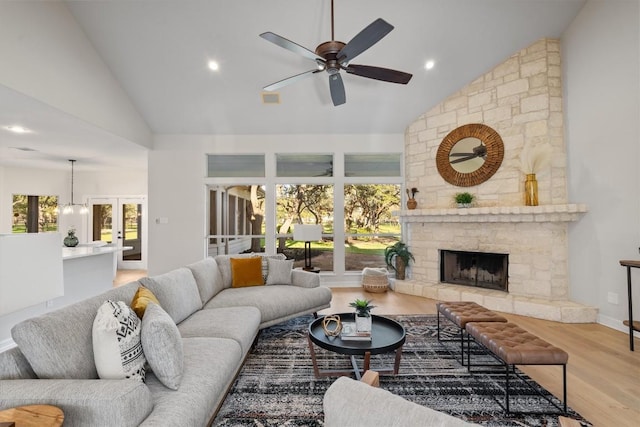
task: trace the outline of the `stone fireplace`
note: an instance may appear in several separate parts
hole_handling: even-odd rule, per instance
[[[571,302],[569,293],[568,230],[571,222],[579,220],[587,211],[587,206],[568,202],[563,124],[560,44],[558,40],[543,39],[516,53],[494,68],[422,115],[407,128],[405,135],[405,164],[406,186],[420,189],[417,195],[418,209],[399,212],[399,218],[405,229],[407,242],[415,258],[410,271],[410,280],[394,282],[395,291],[446,301],[471,300],[493,310],[565,322],[596,322],[597,309]],[[497,172],[487,181],[472,187],[460,188],[447,183],[438,173],[435,161],[437,150],[444,137],[458,127],[470,123],[481,123],[491,127],[500,135],[504,143],[504,159]],[[500,290],[444,282],[441,276],[442,250],[504,254],[508,255],[507,287]],[[551,165],[537,176],[540,206],[524,206],[524,175],[520,167],[520,156],[525,144],[548,143],[552,149]],[[453,195],[467,190],[476,196],[476,204],[472,208],[454,209]]]

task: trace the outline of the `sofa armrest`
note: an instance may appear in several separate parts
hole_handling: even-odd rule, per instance
[[[306,271],[302,270],[292,270],[292,275],[291,277],[292,281],[292,285],[307,288],[314,288],[320,286],[320,281],[319,274]]]
[[[325,427],[340,427],[344,426],[359,427],[369,427],[373,425],[396,426],[403,426],[460,427],[477,426],[449,415],[408,401],[387,391],[347,377],[339,377],[326,391],[323,402]]]
[[[37,404],[46,404],[56,406],[62,409],[66,425],[137,426],[150,414],[153,408],[153,400],[149,389],[144,383],[134,380],[110,380],[92,379],[84,380],[62,379],[28,379],[26,380],[5,380],[0,382],[0,410],[18,406]]]

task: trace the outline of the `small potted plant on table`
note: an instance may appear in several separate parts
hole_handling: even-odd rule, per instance
[[[356,310],[355,314],[356,332],[370,332],[372,323],[371,314],[371,310],[376,307],[371,304],[371,300],[361,299],[357,299],[349,304],[352,307]]]

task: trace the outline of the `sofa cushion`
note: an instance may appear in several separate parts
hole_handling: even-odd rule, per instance
[[[159,305],[159,302],[153,293],[147,288],[141,285],[136,292],[130,304],[131,307],[139,318],[142,319],[148,304],[152,302]]]
[[[202,260],[187,266],[191,271],[196,282],[200,295],[202,303],[203,305],[207,302],[220,291],[225,288],[224,286],[221,273],[217,263],[212,257],[208,257]]]
[[[323,399],[324,419],[324,427],[362,426],[398,426],[463,427],[478,425],[472,424],[444,413],[408,401],[385,390],[345,377],[339,377],[326,391]]]
[[[251,286],[259,286],[264,285],[264,280],[262,274],[262,262],[260,257],[252,257],[250,258],[231,258],[230,260],[232,277],[232,287],[235,288]]]
[[[291,274],[293,267],[294,260],[282,260],[267,258],[268,266],[268,275],[266,281],[266,285],[274,285],[278,284],[285,285],[291,285]]]
[[[182,267],[164,274],[140,279],[141,283],[152,291],[157,298],[162,308],[169,314],[176,324],[179,323],[196,311],[202,308],[202,303],[196,282],[190,268]]]
[[[225,289],[205,305],[205,309],[222,307],[253,306],[258,308],[261,313],[261,328],[304,314],[310,313],[329,306],[331,299],[331,289],[321,286],[314,288],[305,288],[287,285],[254,286],[253,287]]]
[[[14,347],[0,353],[0,380],[19,379],[34,379],[36,376],[32,368],[29,364],[27,360],[18,347]]]
[[[282,253],[279,253],[271,255],[267,255],[263,253],[256,254],[261,257],[262,263],[262,273],[265,283],[266,283],[268,275],[269,268],[268,261],[269,259],[282,260],[286,260],[286,256]]]
[[[261,313],[256,307],[241,306],[237,307],[225,307],[210,309],[205,309],[198,311],[181,323],[178,327],[180,333],[183,338],[192,337],[205,337],[228,338],[237,341],[240,345],[244,354],[248,353],[256,337],[261,321]]]
[[[230,288],[232,284],[232,279],[230,259],[232,258],[246,258],[255,257],[256,255],[252,253],[248,253],[244,254],[224,255],[218,255],[214,257],[214,259],[218,265],[221,275],[223,283],[223,288]]]
[[[98,375],[102,379],[136,379],[144,381],[145,375],[145,359],[141,342],[141,324],[140,320],[133,310],[123,301],[109,301],[100,306],[93,323],[93,346],[94,358]]]
[[[47,404],[59,407],[64,412],[64,426],[102,426],[137,427],[152,411],[154,403],[149,389],[145,384],[139,381],[124,380],[74,379],[64,379],[51,381],[33,380],[21,380],[5,381],[0,384],[0,408],[6,408],[36,404]],[[52,425],[39,420],[27,425]],[[15,423],[19,427],[26,424]]]
[[[243,357],[240,345],[234,340],[219,338],[198,338],[183,338],[184,352],[184,372],[181,384],[178,390],[170,390],[160,383],[153,373],[149,373],[146,384],[152,392],[154,403],[154,410],[145,421],[141,423],[141,427],[156,426],[206,426],[225,397],[227,389],[232,383],[242,364]]]
[[[167,313],[157,304],[150,303],[142,320],[142,327],[141,336],[144,353],[150,367],[159,381],[169,388],[175,390],[179,387],[183,372],[183,347],[181,335],[175,323]]]
[[[12,336],[36,374],[40,378],[73,378],[77,379],[98,378],[94,360],[92,338],[93,323],[98,309],[106,300],[123,301],[130,301],[139,286],[139,282],[131,282],[102,294],[42,315],[28,319],[15,325],[12,329]]]

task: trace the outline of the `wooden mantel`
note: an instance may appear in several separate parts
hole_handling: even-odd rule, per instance
[[[569,222],[576,221],[589,210],[585,204],[565,204],[561,205],[525,206],[504,206],[461,208],[443,208],[427,209],[405,210],[394,212],[399,218],[401,223],[470,223],[501,222],[505,223],[528,222]]]

